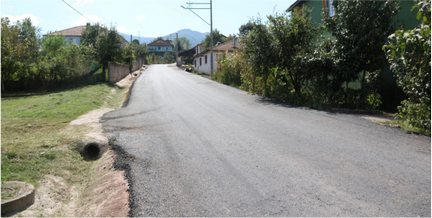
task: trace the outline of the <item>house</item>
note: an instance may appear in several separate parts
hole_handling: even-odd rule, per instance
[[[192,48],[188,50],[182,51],[178,54],[179,58],[180,58],[182,63],[185,62],[185,65],[188,62],[192,64],[192,63],[194,59],[193,59],[196,54],[198,54],[204,50],[203,48],[204,44],[205,43],[200,43],[202,44],[198,44]]]
[[[163,40],[162,38],[158,38],[152,42],[148,44],[147,43],[148,49],[148,50],[150,53],[153,52],[159,53],[160,52],[173,52],[173,49],[174,47],[171,40]]]
[[[379,93],[382,98],[382,109],[387,110],[393,110],[403,98],[401,95],[402,91],[398,88],[394,74],[389,68],[389,63],[387,66],[383,68],[380,77],[381,83]],[[332,4],[333,0],[297,0],[287,9],[287,13],[297,7],[301,12],[305,7],[312,10],[311,15],[311,19],[316,26],[323,24],[322,19],[322,14],[325,10],[328,16],[333,16],[336,12]],[[394,19],[394,20],[406,30],[412,29],[418,26],[421,22],[416,18],[417,10],[410,11],[416,3],[412,0],[392,0],[399,3],[400,8]],[[351,88],[358,89],[361,87],[359,80],[355,82],[351,83],[350,82]],[[324,34],[328,37],[332,37],[331,34]]]
[[[179,52],[178,57],[180,58],[180,62],[183,64],[191,64],[193,61],[193,57],[196,53],[196,46],[191,49],[187,50],[186,50]]]
[[[210,75],[211,75],[211,50],[210,48],[203,50],[203,48],[204,44],[200,44],[195,47],[195,51],[196,51],[195,55],[193,56],[194,60],[194,70],[197,71]],[[213,72],[216,72],[217,68],[217,63],[216,65],[217,57],[218,59],[220,53],[228,51],[228,53],[232,53],[239,48],[235,45],[235,41],[231,40],[230,41],[223,43],[218,42],[213,48]]]
[[[46,34],[43,36],[54,35],[62,35],[64,36],[67,43],[74,43],[78,45],[81,45],[81,36],[83,31],[87,29],[90,25],[88,22],[86,26],[78,26],[70,28],[63,30],[57,31],[52,33]]]
[[[311,14],[311,18],[313,22],[317,25],[322,24],[322,12],[328,9],[327,14],[332,17],[335,13],[335,10],[332,4],[333,0],[296,0],[287,10],[287,12],[292,11],[297,6],[301,11],[305,7],[312,10]],[[405,30],[412,29],[416,27],[420,24],[420,21],[416,19],[416,11],[411,11],[411,10],[415,3],[413,0],[398,0],[400,3],[400,9],[397,15],[396,14],[395,20],[401,21],[401,24],[403,24]]]
[[[67,43],[74,43],[78,45],[81,45],[81,40],[82,32],[87,29],[90,25],[90,23],[88,23],[84,26],[78,26],[63,30],[58,31],[43,35],[43,36],[54,35],[63,35]],[[128,42],[123,36],[119,35],[122,41],[122,46],[124,46],[128,44]]]

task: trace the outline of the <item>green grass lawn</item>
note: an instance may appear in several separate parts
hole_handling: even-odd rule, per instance
[[[91,110],[97,109],[104,105],[110,108],[118,108],[124,100],[127,89],[119,90],[114,93],[110,91],[116,87],[103,83],[72,89],[59,91],[25,97],[9,97],[1,99],[1,181],[22,181],[30,183],[37,187],[39,181],[44,175],[49,174],[63,177],[70,182],[78,182],[80,174],[90,167],[91,162],[84,161],[74,145],[75,141],[83,137],[88,129],[82,128],[66,128],[71,121]]]

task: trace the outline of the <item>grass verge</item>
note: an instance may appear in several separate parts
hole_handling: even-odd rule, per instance
[[[80,176],[87,171],[92,163],[84,160],[77,151],[74,142],[84,136],[89,129],[83,128],[66,128],[70,122],[89,111],[103,107],[118,109],[124,100],[127,89],[117,90],[114,86],[103,83],[73,89],[50,92],[38,95],[23,97],[10,97],[1,99],[1,172],[1,181],[22,181],[30,183],[37,187],[43,176],[48,174],[65,178],[67,182],[75,183],[81,180]]]

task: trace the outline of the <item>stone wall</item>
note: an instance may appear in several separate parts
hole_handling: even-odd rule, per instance
[[[109,62],[108,65],[108,79],[110,83],[115,83],[119,81],[125,77],[129,74],[129,66],[117,64],[112,62]]]
[[[129,66],[127,65],[123,65],[111,62],[109,62],[108,65],[108,72],[109,78],[108,78],[110,83],[115,83],[119,81],[125,77],[129,74]],[[137,58],[135,63],[132,69],[132,72],[140,69],[145,63],[143,58]]]

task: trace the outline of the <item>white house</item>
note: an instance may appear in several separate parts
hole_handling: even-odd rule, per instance
[[[43,35],[45,36],[54,35],[63,35],[66,42],[69,43],[74,43],[78,45],[81,45],[81,40],[82,32],[88,28],[89,26],[90,28],[90,23],[87,23],[87,25],[79,26],[74,27],[63,30],[58,31]],[[124,46],[128,43],[126,39],[120,35],[120,37],[122,41],[122,46]]]
[[[89,26],[90,26],[90,23],[89,23],[85,26],[78,26],[63,30],[54,32],[49,34],[44,35],[44,36],[53,35],[63,35],[67,43],[74,43],[78,45],[82,44],[81,43],[81,35],[84,30]]]
[[[203,50],[203,45],[205,44],[201,44],[196,46],[196,55],[193,56],[194,60],[194,71],[198,71],[209,75],[211,74],[211,62],[210,64],[211,58],[211,49],[209,48],[205,50]],[[217,66],[216,62],[218,57],[221,52],[225,52],[228,51],[229,53],[233,53],[234,51],[238,49],[239,48],[234,46],[233,40],[223,43],[219,44],[219,43],[215,46],[213,48],[213,72],[216,72],[217,68]]]

